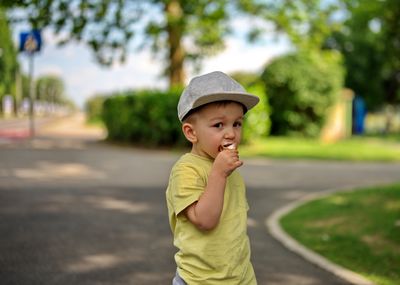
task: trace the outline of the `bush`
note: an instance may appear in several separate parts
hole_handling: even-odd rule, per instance
[[[260,98],[260,102],[252,109],[245,115],[245,118],[243,132],[243,140],[245,143],[253,139],[258,138],[267,137],[269,134],[271,123],[269,116],[269,106],[264,86],[260,84],[258,84],[247,88],[246,89],[248,92],[257,96]]]
[[[85,106],[85,110],[87,118],[90,121],[97,121],[101,120],[102,113],[104,100],[105,100],[105,96],[101,95],[97,95],[93,97],[92,97],[86,101]]]
[[[103,113],[102,117],[108,131],[108,138],[111,140],[130,142],[137,144],[149,146],[161,146],[182,145],[186,141],[181,131],[181,123],[178,121],[176,108],[179,98],[180,90],[166,92],[154,91],[128,92],[124,94],[117,94],[105,100],[103,108]]]
[[[271,124],[269,117],[270,109],[267,96],[264,85],[260,78],[259,74],[238,72],[231,75],[233,78],[245,87],[246,91],[259,97],[260,101],[254,108],[245,115],[245,120],[243,130],[242,138],[244,143],[248,142],[255,138],[267,137],[269,133]]]
[[[265,85],[271,108],[271,135],[299,135],[311,137],[318,136],[325,120],[327,108],[331,106],[338,97],[343,84],[344,71],[340,63],[339,65],[339,55],[333,52],[318,53],[312,54],[300,53],[287,55],[277,59],[267,66],[262,75],[262,79]]]

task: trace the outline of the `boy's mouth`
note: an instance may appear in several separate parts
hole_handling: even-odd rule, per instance
[[[234,150],[236,149],[236,144],[234,143],[224,143],[226,144],[222,144],[219,148],[219,152],[220,151],[227,149]]]

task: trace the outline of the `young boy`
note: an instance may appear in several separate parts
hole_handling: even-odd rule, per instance
[[[258,97],[247,93],[241,85],[222,72],[213,72],[192,79],[182,94],[178,106],[178,116],[181,122],[184,135],[192,145],[191,152],[184,155],[178,160],[172,169],[166,194],[170,225],[174,238],[174,244],[179,250],[175,256],[177,272],[172,284],[206,285],[221,284],[253,285],[257,284],[253,268],[250,262],[250,247],[247,232],[247,215],[248,207],[243,180],[236,169],[242,165],[237,148],[241,138],[243,115],[258,103]]]

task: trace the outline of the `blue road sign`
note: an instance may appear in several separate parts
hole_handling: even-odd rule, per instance
[[[42,42],[40,30],[33,30],[29,32],[21,32],[20,35],[20,40],[19,51],[24,52],[26,52],[32,54],[40,51],[42,44]]]

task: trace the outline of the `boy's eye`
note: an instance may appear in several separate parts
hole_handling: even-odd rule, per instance
[[[217,128],[222,128],[223,124],[220,122],[213,125],[213,126]]]
[[[242,126],[242,122],[235,122],[234,125],[234,127],[241,127]]]

